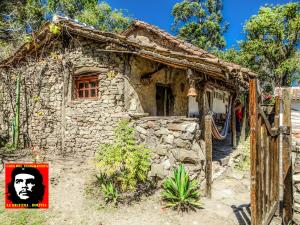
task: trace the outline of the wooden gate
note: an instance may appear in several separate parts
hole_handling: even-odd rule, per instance
[[[283,162],[284,198],[284,213],[285,221],[290,221],[292,218],[292,205],[290,187],[292,187],[291,172],[291,162],[290,158],[289,141],[284,141],[289,134],[288,129],[279,129],[280,99],[277,95],[273,111],[273,120],[270,124],[269,117],[265,113],[262,106],[262,98],[257,84],[257,80],[250,80],[250,99],[249,103],[250,119],[250,139],[251,169],[251,225],[268,225],[276,212],[279,208],[280,194],[280,152],[284,152],[282,156]],[[290,114],[290,110],[286,103],[284,105],[283,122],[289,122],[286,121]],[[280,151],[280,133],[283,133],[283,138],[282,151]],[[290,174],[287,173],[290,169]],[[280,131],[285,130],[284,133]]]

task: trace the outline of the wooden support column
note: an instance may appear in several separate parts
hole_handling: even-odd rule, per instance
[[[292,166],[292,160],[291,143],[292,139],[291,134],[291,94],[289,88],[283,88],[282,93],[283,109],[282,107],[283,117],[283,124],[282,149],[283,183],[283,219],[285,225],[289,224],[293,217],[293,201]]]
[[[250,120],[250,154],[251,166],[250,170],[251,174],[251,197],[251,224],[253,225],[257,225],[258,223],[258,217],[257,219],[258,211],[257,201],[256,197],[258,192],[257,187],[256,179],[257,173],[257,157],[258,159],[257,150],[257,131],[258,127],[257,123],[258,119],[257,105],[256,86],[256,80],[250,80],[249,86],[250,92],[249,106]]]
[[[236,94],[234,94],[232,98],[232,102],[231,115],[231,134],[232,140],[231,138],[232,147],[235,149],[237,145],[236,136],[236,123],[235,106]]]
[[[247,118],[247,112],[248,114],[247,105],[247,95],[244,95],[244,106],[243,117],[241,129],[240,140],[241,142],[245,142],[246,138],[246,134]]]
[[[205,137],[206,155],[206,196],[209,198],[211,198],[212,194],[212,127],[211,129],[212,123],[212,116],[210,115],[206,115],[205,118]]]

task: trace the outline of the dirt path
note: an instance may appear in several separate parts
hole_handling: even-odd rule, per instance
[[[243,203],[249,203],[247,198],[249,194],[247,179],[244,179],[244,174],[239,174],[236,178],[228,177],[216,181],[214,185],[213,195],[214,197],[210,200],[203,198],[204,209],[186,214],[180,215],[171,210],[162,209],[159,192],[150,197],[144,198],[141,202],[133,204],[132,206],[123,206],[116,208],[111,206],[100,208],[100,199],[96,198],[92,199],[88,193],[89,187],[93,179],[90,175],[90,170],[91,166],[86,163],[79,166],[74,163],[69,162],[65,162],[64,167],[51,164],[56,167],[50,173],[57,174],[56,178],[52,179],[51,198],[50,202],[52,205],[47,215],[51,218],[46,224],[86,224],[97,225],[101,224],[110,225],[170,225],[183,224],[204,225],[235,224],[236,218],[232,205],[240,206]]]
[[[142,201],[129,206],[123,206],[116,208],[109,206],[101,206],[101,200],[92,188],[92,183],[95,179],[93,176],[93,164],[91,161],[85,162],[78,159],[76,161],[63,159],[50,162],[50,206],[48,210],[40,210],[39,213],[45,216],[46,224],[51,225],[100,225],[182,225],[188,224],[195,225],[248,225],[250,220],[249,209],[247,207],[249,203],[249,173],[230,169],[221,177],[214,181],[213,188],[212,199],[202,198],[203,209],[185,214],[180,215],[171,210],[163,209],[160,200],[160,196],[158,192],[147,198],[142,199]],[[1,188],[5,187],[3,186],[3,172],[0,176],[1,183]],[[0,208],[5,207],[1,203]]]
[[[48,210],[42,210],[39,212],[46,217],[46,224],[52,225],[69,224],[75,225],[80,224],[97,225],[101,224],[106,225],[168,225],[184,224],[203,225],[235,224],[235,215],[231,206],[234,205],[238,206],[242,203],[248,203],[247,179],[241,174],[235,178],[229,176],[224,179],[217,180],[214,184],[213,195],[213,199],[210,200],[203,198],[204,208],[195,212],[181,215],[171,210],[162,209],[159,192],[150,197],[142,199],[142,201],[129,206],[123,206],[116,208],[111,206],[105,207],[101,207],[101,202],[99,197],[92,198],[90,193],[95,190],[89,190],[94,179],[93,175],[93,162],[88,162],[69,160],[63,159],[50,162],[50,206]],[[4,188],[3,179],[4,177],[2,172],[1,177],[1,187]]]

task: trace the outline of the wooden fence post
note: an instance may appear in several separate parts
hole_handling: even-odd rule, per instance
[[[258,224],[258,220],[257,215],[258,211],[257,202],[258,202],[256,198],[257,194],[256,180],[257,166],[257,151],[256,147],[257,147],[256,142],[257,126],[258,116],[257,109],[256,80],[250,80],[249,86],[250,90],[249,103],[250,125],[250,146],[251,174],[251,225],[256,225]]]
[[[212,192],[212,130],[211,125],[212,127],[212,116],[210,115],[206,115],[205,118],[205,137],[206,155],[206,194],[208,198],[211,198]]]
[[[283,111],[283,127],[282,146],[283,180],[283,219],[285,225],[289,224],[293,217],[293,195],[292,172],[292,162],[291,143],[292,139],[291,134],[291,94],[289,88],[283,88],[282,93]]]

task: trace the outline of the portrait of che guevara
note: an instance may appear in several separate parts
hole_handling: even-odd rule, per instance
[[[37,207],[36,205],[43,200],[45,190],[45,186],[43,183],[43,178],[41,174],[38,169],[31,167],[17,167],[12,170],[11,177],[11,181],[8,185],[7,190],[7,198],[14,204],[27,204],[29,208],[33,207]]]

